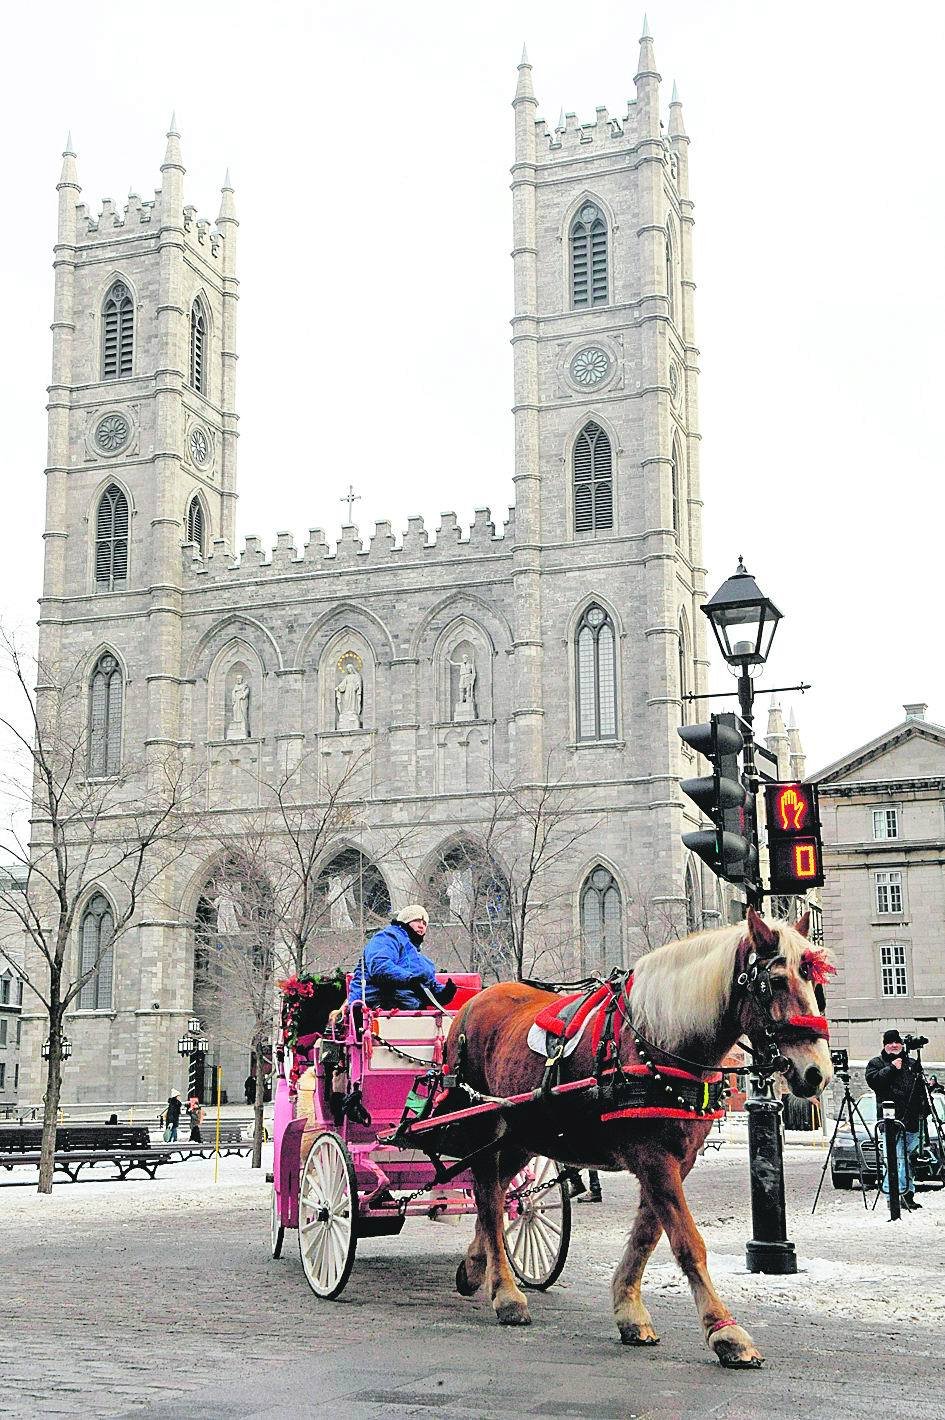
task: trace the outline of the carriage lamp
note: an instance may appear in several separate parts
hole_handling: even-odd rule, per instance
[[[184,1034],[178,1040],[177,1046],[180,1057],[188,1057],[196,1048],[196,1042],[194,1037],[189,1034]]]
[[[60,1036],[60,1045],[59,1054],[60,1060],[68,1060],[72,1053],[72,1045],[70,1039],[65,1035]],[[51,1042],[48,1037],[43,1043],[41,1050],[41,1055],[44,1060],[48,1060],[52,1052]]]
[[[194,1048],[197,1053],[207,1054],[210,1048],[210,1043],[208,1037],[201,1032],[194,1040]]]
[[[702,607],[711,625],[722,656],[733,670],[745,674],[749,666],[760,667],[766,662],[777,626],[782,614],[770,599],[763,594],[739,556],[737,569]]]

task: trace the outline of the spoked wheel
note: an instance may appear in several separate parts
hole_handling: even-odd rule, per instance
[[[329,1300],[340,1294],[349,1279],[356,1251],[358,1203],[355,1172],[349,1152],[340,1138],[334,1133],[325,1132],[314,1140],[302,1171],[300,1185],[298,1230],[301,1261],[307,1281],[317,1296]]]
[[[566,1183],[552,1181],[560,1171],[558,1163],[543,1156],[535,1156],[524,1170],[511,1181],[507,1195],[504,1219],[504,1241],[509,1262],[519,1282],[526,1288],[540,1290],[548,1289],[559,1277],[567,1259],[571,1229],[571,1201]]]
[[[273,1183],[271,1198],[271,1254],[274,1259],[278,1259],[281,1255],[283,1245],[285,1230],[281,1220],[280,1207],[275,1185]]]

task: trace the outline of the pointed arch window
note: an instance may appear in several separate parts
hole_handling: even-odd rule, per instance
[[[111,776],[120,772],[123,699],[123,688],[121,668],[115,656],[106,651],[98,660],[92,674],[90,685],[88,772],[93,776]]]
[[[666,230],[665,249],[665,272],[668,313],[670,320],[676,322],[676,278],[675,239],[672,223],[668,221]]]
[[[581,931],[587,965],[606,976],[615,968],[622,968],[624,964],[623,935],[623,916],[620,890],[612,874],[602,866],[597,866],[588,875],[581,891],[580,902]]]
[[[130,292],[124,281],[116,280],[107,293],[103,307],[103,335],[102,376],[104,380],[124,378],[133,375],[134,334],[134,307]]]
[[[575,309],[607,304],[609,295],[608,251],[607,228],[603,213],[594,203],[589,202],[583,205],[572,221],[569,236],[571,275],[571,305]]]
[[[684,725],[689,723],[690,713],[690,702],[685,698],[691,691],[689,667],[690,663],[689,639],[685,620],[680,618],[678,634],[678,683],[680,699],[680,723]]]
[[[608,435],[596,422],[590,421],[581,431],[574,446],[573,463],[574,525],[576,533],[613,529],[613,465],[612,448]]]
[[[190,374],[189,386],[202,395],[206,395],[207,391],[206,369],[207,353],[207,321],[202,303],[198,297],[193,303],[191,313]]]
[[[692,933],[701,930],[701,915],[697,885],[691,864],[687,864],[685,875],[685,899],[687,932]]]
[[[126,582],[128,569],[129,513],[126,495],[115,483],[105,489],[99,503],[96,521],[95,580],[98,587],[105,590],[113,590]]]
[[[671,510],[673,531],[679,542],[681,526],[681,484],[679,446],[674,439],[671,456]]]
[[[88,904],[81,918],[79,974],[83,975],[88,971],[94,972],[79,993],[78,1005],[80,1010],[110,1010],[112,1006],[113,946],[114,920],[111,908],[105,896],[98,892]]]
[[[197,546],[201,556],[205,556],[205,522],[203,506],[199,496],[195,493],[188,506],[186,520],[186,541]]]
[[[577,727],[579,741],[599,741],[617,738],[616,677],[616,640],[613,623],[601,606],[594,604],[586,609],[579,622],[576,639]]]

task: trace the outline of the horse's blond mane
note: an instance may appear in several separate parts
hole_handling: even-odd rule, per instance
[[[651,951],[635,963],[630,1001],[632,1022],[651,1043],[675,1051],[686,1045],[713,1040],[729,1003],[737,948],[747,935],[747,924],[743,923],[694,934]],[[809,942],[787,922],[770,919],[769,924],[779,932],[779,953],[796,969]]]

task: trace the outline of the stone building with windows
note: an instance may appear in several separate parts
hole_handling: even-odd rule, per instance
[[[825,937],[839,968],[827,994],[833,1045],[848,1049],[852,1060],[863,1063],[880,1050],[883,1030],[890,1026],[929,1038],[926,1060],[945,1063],[945,728],[927,721],[925,704],[907,704],[904,721],[811,777],[819,787],[826,879],[822,892]]]
[[[41,651],[51,664],[80,660],[88,683],[89,775],[115,779],[133,801],[140,758],[173,749],[203,773],[202,849],[193,846],[161,887],[161,910],[144,915],[107,956],[68,1023],[74,1050],[63,1097],[116,1100],[160,1096],[180,1078],[175,1043],[200,997],[202,965],[238,910],[219,878],[214,833],[260,804],[287,764],[300,764],[300,794],[313,801],[354,762],[363,828],[332,845],[323,865],[332,931],[358,933],[406,895],[428,894],[441,923],[471,912],[487,937],[509,912],[500,853],[484,873],[470,868],[495,779],[527,786],[556,773],[577,784],[574,810],[596,826],[555,868],[554,912],[575,969],[601,970],[628,959],[628,912],[643,894],[693,926],[718,922],[722,900],[679,843],[693,822],[676,785],[693,766],[677,735],[682,693],[705,689],[702,540],[689,144],[676,91],[665,111],[651,36],[644,34],[628,111],[550,125],[538,116],[531,66],[523,53],[513,105],[514,506],[504,524],[480,509],[467,536],[448,512],[434,533],[413,517],[400,538],[383,522],[368,540],[346,525],[334,549],[317,529],[300,551],[284,533],[269,554],[255,536],[236,547],[238,215],[228,178],[216,223],[200,218],[185,196],[181,141],[172,121],[157,195],[91,214],[82,202],[74,153],[65,152],[59,188]],[[74,951],[96,950],[112,919],[106,882],[81,909]],[[26,1015],[25,1094],[38,1095],[39,1021]],[[378,849],[388,828],[416,825],[408,861],[387,861]],[[225,1060],[230,1087],[249,1065],[238,1050]]]

